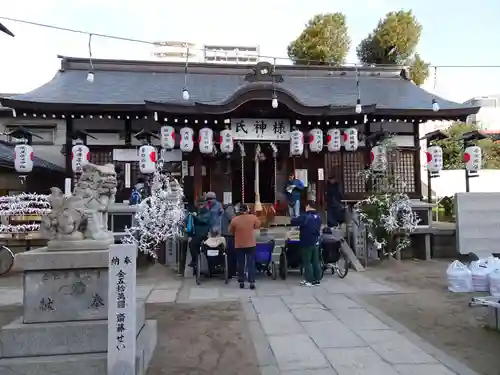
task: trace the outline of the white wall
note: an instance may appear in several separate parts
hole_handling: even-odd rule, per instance
[[[56,129],[55,134],[55,145],[37,145],[33,146],[35,155],[54,164],[64,167],[65,163],[65,158],[61,152],[61,148],[65,143],[65,124],[64,120],[56,119],[45,120],[41,119],[36,119],[32,117],[18,117],[14,118],[0,118],[0,133],[4,132],[8,126],[17,125],[29,127],[44,126],[52,126]],[[7,136],[2,139],[7,141]]]
[[[438,197],[451,196],[458,192],[465,192],[465,174],[464,170],[446,170],[440,172],[440,177],[432,179],[432,190],[436,193]],[[500,192],[500,170],[481,170],[479,173],[479,177],[469,178],[470,185],[470,192]]]
[[[469,116],[471,117],[471,121],[475,121],[479,123],[482,129],[491,131],[496,129],[496,131],[500,130],[500,108],[481,107],[478,113],[475,115]]]

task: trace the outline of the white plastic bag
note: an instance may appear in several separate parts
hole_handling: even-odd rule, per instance
[[[447,274],[448,290],[455,293],[464,293],[473,291],[472,278],[472,274],[470,270],[462,263],[456,259],[447,269]]]
[[[470,266],[470,270],[472,274],[472,283],[474,291],[481,292],[489,292],[489,281],[488,276],[491,271],[491,264],[486,260],[473,261]]]
[[[500,297],[500,269],[496,267],[496,269],[489,273],[488,277],[489,279],[489,284],[490,294],[495,297]]]

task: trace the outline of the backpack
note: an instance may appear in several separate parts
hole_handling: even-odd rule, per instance
[[[194,218],[192,214],[193,213],[188,213],[187,217],[186,218],[186,232],[189,236],[193,236],[195,233]]]
[[[141,192],[134,188],[131,194],[131,196],[129,202],[130,205],[136,205],[140,203],[142,199],[142,195]]]

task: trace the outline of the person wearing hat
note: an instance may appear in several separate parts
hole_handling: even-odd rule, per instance
[[[234,244],[237,260],[238,276],[238,280],[240,288],[244,289],[245,273],[245,262],[246,264],[248,281],[250,285],[250,289],[255,289],[255,264],[256,242],[255,230],[260,228],[260,222],[256,215],[252,214],[245,204],[240,204],[240,215],[233,218],[229,226],[229,232],[234,235]]]
[[[191,238],[190,246],[191,260],[190,267],[195,267],[197,263],[198,256],[202,242],[206,239],[210,230],[210,212],[208,208],[204,199],[200,198],[197,202],[197,210],[193,216],[194,226],[194,232]]]
[[[222,230],[221,225],[222,227],[222,218],[224,211],[221,203],[217,200],[215,192],[207,192],[205,196],[207,207],[210,213],[210,221],[209,223],[210,227],[210,231],[214,234],[221,234]]]

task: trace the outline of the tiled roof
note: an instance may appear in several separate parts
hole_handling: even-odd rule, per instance
[[[180,96],[184,85],[184,65],[177,63],[128,62],[125,61],[99,60],[93,61],[95,78],[93,83],[87,82],[88,60],[67,58],[62,63],[63,68],[54,77],[51,81],[31,92],[9,98],[17,101],[47,103],[122,105],[142,105],[145,101],[186,104]],[[275,71],[283,76],[283,82],[276,85],[295,97],[299,103],[305,106],[352,106],[356,105],[357,93],[355,72],[353,68],[331,69],[327,67],[301,68],[280,65]],[[360,94],[362,105],[376,105],[378,109],[431,109],[434,95],[417,86],[410,81],[400,78],[398,70],[393,69],[364,68],[360,73]],[[237,90],[250,84],[244,80],[246,74],[251,72],[252,66],[223,67],[207,64],[190,64],[188,69],[187,84],[190,95],[190,102],[195,102],[215,104],[224,102]],[[469,106],[437,97],[441,109],[463,109]]]
[[[13,150],[14,146],[7,142],[0,140],[0,167],[9,168],[14,168],[13,154]],[[56,171],[64,172],[63,168],[57,165],[35,156],[33,161],[34,163],[34,168],[39,168],[48,169]]]

